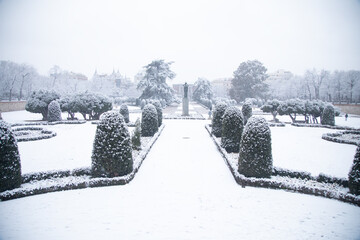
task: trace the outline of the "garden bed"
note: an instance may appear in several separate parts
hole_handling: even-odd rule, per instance
[[[355,131],[347,130],[349,131],[345,131],[334,133],[327,133],[322,135],[322,139],[329,141],[340,143],[356,145],[356,146],[360,145],[360,131]]]
[[[360,197],[349,193],[349,189],[347,187],[347,180],[343,179],[335,178],[322,174],[316,177],[311,176],[309,173],[303,172],[298,172],[274,167],[273,172],[274,175],[270,178],[248,178],[238,172],[238,154],[234,153],[227,153],[221,146],[221,139],[216,137],[211,134],[211,128],[206,125],[205,128],[206,128],[230,170],[236,182],[243,187],[249,186],[256,187],[261,187],[275,189],[280,189],[318,196],[320,196],[332,199],[336,199],[341,201],[351,203],[360,206]]]
[[[298,123],[293,123],[290,125],[298,127],[306,127],[323,128],[327,128],[337,130],[359,130],[360,132],[360,128],[356,128],[344,126],[333,126],[329,125],[315,124]]]
[[[142,150],[133,150],[133,170],[131,173],[124,176],[111,178],[91,178],[91,168],[80,168],[72,170],[55,171],[51,171],[32,173],[22,175],[22,185],[18,188],[0,193],[0,200],[3,201],[45,193],[68,190],[75,189],[79,189],[91,187],[97,187],[119,185],[124,185],[130,182],[134,178],[140,167],[144,159],[145,159],[151,148],[158,138],[166,125],[163,124],[158,131],[153,137],[141,137],[141,144]]]
[[[12,130],[14,134],[17,141],[18,142],[33,141],[47,139],[54,137],[57,135],[56,133],[52,131],[46,130],[44,128],[38,127],[21,127],[19,128],[12,128]]]

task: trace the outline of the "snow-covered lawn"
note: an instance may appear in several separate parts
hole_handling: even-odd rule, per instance
[[[283,191],[249,187],[243,188],[236,183],[204,127],[206,121],[164,120],[166,127],[148,155],[134,180],[129,185],[75,190],[45,194],[2,202],[0,202],[0,239],[171,239],[339,239],[358,239],[360,235],[360,208],[340,201]]]

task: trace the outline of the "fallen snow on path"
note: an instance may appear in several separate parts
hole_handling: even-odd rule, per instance
[[[329,199],[282,191],[248,187],[242,188],[236,183],[204,127],[206,121],[197,121],[165,120],[166,127],[148,155],[134,180],[129,185],[68,191],[46,194],[3,202],[0,202],[0,239],[170,239],[340,239],[358,239],[360,235],[360,208],[352,205]]]

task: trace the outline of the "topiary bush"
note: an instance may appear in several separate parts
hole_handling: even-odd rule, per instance
[[[212,124],[212,131],[211,133],[216,137],[221,137],[222,132],[222,128],[223,116],[228,105],[227,104],[223,102],[216,103],[213,115]]]
[[[158,130],[158,119],[157,112],[155,106],[151,104],[146,104],[142,112],[141,129],[141,135],[145,137],[153,136]]]
[[[356,195],[360,195],[360,146],[358,146],[356,150],[356,153],[354,159],[353,164],[350,171],[348,175],[349,181],[349,189],[351,193]]]
[[[153,105],[155,106],[157,112],[158,118],[158,126],[160,127],[162,124],[162,120],[163,116],[162,111],[162,106],[160,102],[161,101],[154,101]]]
[[[120,113],[124,118],[125,123],[129,123],[129,113],[128,106],[126,104],[122,104],[120,108]]]
[[[144,99],[142,99],[140,103],[140,108],[143,109],[144,108],[146,104],[146,100]]]
[[[47,118],[49,122],[60,121],[62,121],[61,112],[60,103],[59,105],[58,101],[54,100],[55,101],[50,102],[48,106],[48,116]]]
[[[244,120],[244,125],[246,124],[248,120],[252,115],[252,107],[251,103],[247,102],[246,101],[242,107],[242,112]]]
[[[240,146],[239,159],[239,167],[238,169],[239,173],[245,175],[246,177],[269,178],[271,175],[273,167],[272,151],[271,142],[271,134],[270,129],[265,119],[261,117],[257,117],[253,116],[248,121],[244,128],[243,134],[241,138]]]
[[[21,165],[17,142],[13,133],[11,130],[11,126],[4,121],[0,121],[0,181],[0,192],[16,188],[20,186],[22,181],[21,172]]]
[[[333,106],[329,104],[327,105],[326,105],[323,111],[321,120],[321,124],[324,125],[329,125],[334,126],[335,124],[335,111]]]
[[[107,112],[102,115],[100,122],[97,127],[93,148],[92,157],[92,176],[97,177],[113,177],[122,176],[130,173],[133,169],[133,164],[131,143],[129,131],[122,115],[118,112]]]
[[[60,98],[59,94],[53,91],[42,90],[38,90],[33,92],[27,101],[25,108],[28,111],[34,113],[41,113],[43,117],[43,120],[47,120],[48,112],[48,107],[49,103]]]
[[[221,141],[221,145],[229,154],[229,152],[233,152],[237,153],[239,152],[240,142],[244,126],[243,121],[243,116],[240,110],[236,106],[232,106],[227,108],[223,116],[222,130]]]
[[[141,150],[141,126],[140,119],[138,118],[135,123],[135,127],[134,131],[132,135],[131,142],[132,140],[132,148],[135,150]]]

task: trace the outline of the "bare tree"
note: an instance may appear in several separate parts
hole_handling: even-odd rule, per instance
[[[307,83],[308,92],[311,93],[310,88],[310,84],[311,84],[314,90],[315,95],[315,99],[320,99],[320,89],[323,82],[327,79],[328,79],[330,74],[329,71],[324,70],[324,69],[320,71],[320,74],[315,68],[312,70],[307,70],[305,74],[305,80]],[[311,94],[310,96],[310,101],[311,99]]]
[[[346,75],[347,80],[346,81],[348,89],[349,95],[349,102],[352,102],[353,100],[353,90],[356,85],[360,82],[360,71],[350,70],[352,71],[348,71]]]

